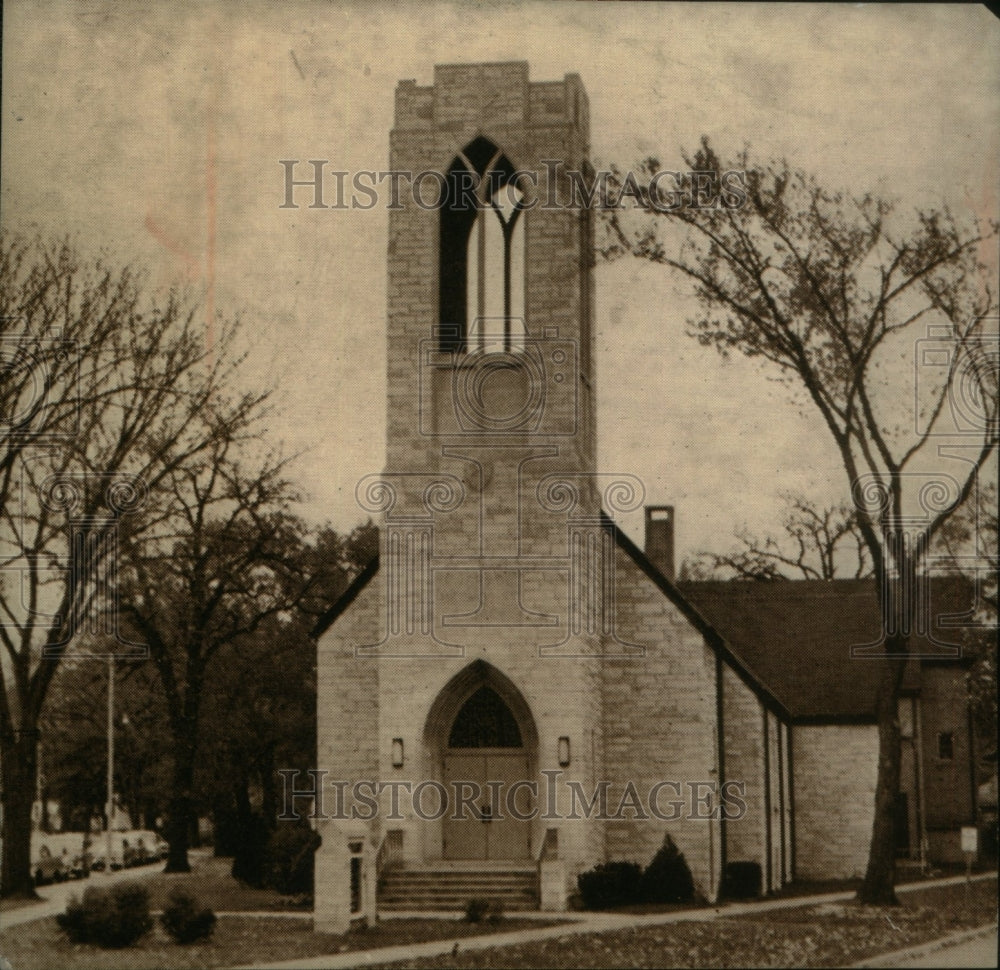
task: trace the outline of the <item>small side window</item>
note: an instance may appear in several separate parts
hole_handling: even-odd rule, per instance
[[[954,757],[954,739],[953,732],[938,732],[938,758],[942,760],[952,760]]]

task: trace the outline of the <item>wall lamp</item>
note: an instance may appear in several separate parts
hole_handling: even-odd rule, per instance
[[[561,736],[558,740],[558,762],[561,768],[570,766],[570,739],[566,736]]]

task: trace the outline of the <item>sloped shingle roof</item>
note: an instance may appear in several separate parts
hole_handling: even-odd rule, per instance
[[[789,581],[766,582],[678,582],[680,591],[768,684],[795,719],[873,719],[877,684],[877,663],[860,656],[851,648],[880,643],[881,623],[875,584],[873,580]],[[931,639],[918,635],[911,643],[912,651],[937,661],[961,662],[961,657],[941,644],[960,644],[961,631],[940,620],[943,614],[960,614],[972,608],[972,588],[960,577],[940,577],[931,584]],[[920,683],[917,661],[910,661],[902,687],[913,690]]]

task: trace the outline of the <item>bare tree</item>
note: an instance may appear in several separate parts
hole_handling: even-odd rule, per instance
[[[208,345],[196,301],[180,293],[151,294],[141,273],[97,260],[85,260],[67,243],[50,244],[0,236],[0,669],[0,737],[2,741],[3,828],[2,894],[33,894],[30,867],[31,813],[36,784],[39,720],[48,689],[59,663],[81,632],[118,635],[114,613],[104,606],[114,595],[116,561],[123,527],[142,509],[146,496],[213,445],[222,432],[233,438],[260,406],[262,394],[233,395],[220,407],[222,389],[233,387],[240,362],[235,323],[222,326],[213,346]]]
[[[859,579],[870,574],[870,556],[858,525],[856,509],[843,505],[818,509],[803,496],[785,493],[786,511],[782,522],[784,535],[758,537],[744,527],[735,533],[739,545],[725,553],[701,552],[683,567],[692,578],[728,578],[759,581],[790,579],[829,580],[849,575]]]
[[[268,621],[295,610],[319,583],[325,565],[304,555],[306,528],[289,510],[295,497],[283,475],[283,463],[265,455],[254,455],[248,441],[216,433],[209,448],[165,477],[148,504],[153,525],[131,540],[123,554],[123,576],[120,610],[138,639],[148,645],[166,700],[171,739],[173,770],[166,837],[169,844],[167,872],[189,871],[187,852],[197,799],[195,771],[206,691],[213,680],[227,677],[226,665],[214,662],[222,649],[248,641]]]
[[[985,263],[996,243],[997,227],[961,222],[946,207],[902,213],[886,200],[826,190],[814,179],[781,163],[753,167],[746,152],[725,166],[704,138],[699,152],[685,160],[693,173],[681,187],[650,158],[640,170],[612,180],[613,203],[630,198],[633,208],[608,207],[606,256],[630,253],[678,272],[692,284],[701,309],[689,329],[701,343],[762,360],[821,416],[840,459],[871,561],[883,620],[883,642],[878,667],[877,717],[880,751],[869,861],[858,899],[866,903],[894,903],[893,809],[900,779],[899,690],[917,617],[913,598],[903,594],[921,580],[927,550],[953,512],[968,496],[997,445],[997,369],[995,320],[994,280]]]

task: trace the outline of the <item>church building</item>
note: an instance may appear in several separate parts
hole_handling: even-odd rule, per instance
[[[510,907],[565,908],[579,873],[603,861],[632,860],[647,865],[668,835],[685,855],[699,894],[714,901],[731,862],[756,864],[762,892],[777,890],[797,873],[828,879],[857,874],[866,857],[874,792],[873,717],[813,722],[799,730],[779,673],[765,683],[728,633],[716,591],[701,591],[721,618],[715,626],[673,580],[673,508],[646,508],[646,550],[636,547],[615,525],[615,515],[642,506],[640,481],[597,471],[593,245],[595,210],[581,197],[590,151],[587,95],[578,74],[547,82],[530,81],[526,62],[437,66],[431,87],[404,80],[397,86],[389,168],[411,174],[389,206],[387,459],[384,473],[361,480],[357,499],[380,523],[380,552],[318,626],[318,762],[324,785],[316,869],[315,927],[336,929],[369,891],[383,908],[461,908],[471,896],[502,897]],[[350,853],[370,859],[374,886],[345,885],[343,862]],[[833,778],[840,804],[831,805],[820,779]]]

